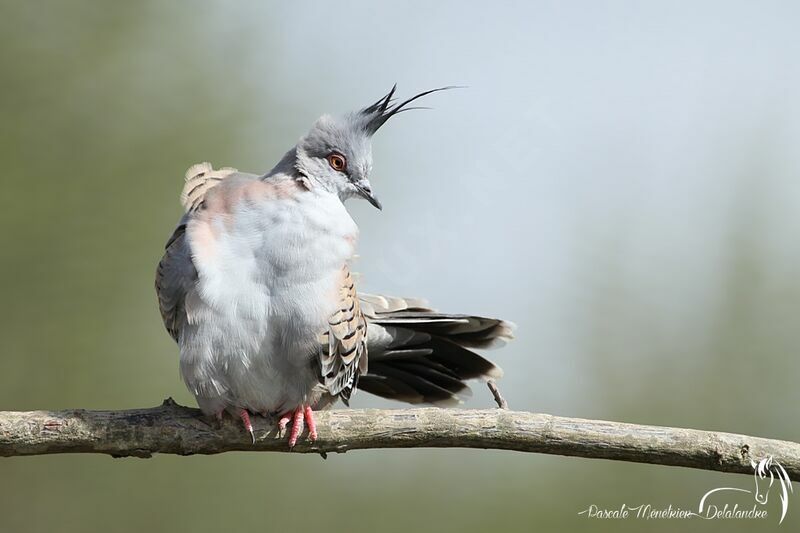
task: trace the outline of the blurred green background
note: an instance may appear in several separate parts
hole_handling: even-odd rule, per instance
[[[362,108],[399,81],[401,95],[451,83],[471,87],[429,98],[435,110],[399,116],[376,137],[373,183],[386,208],[381,214],[360,203],[350,206],[362,229],[359,263],[366,291],[427,297],[439,309],[502,316],[519,324],[517,341],[491,356],[507,370],[501,387],[514,409],[574,416],[738,432],[798,441],[800,258],[796,237],[800,214],[800,84],[797,4],[774,2],[405,3],[388,7],[370,3],[79,2],[0,2],[0,223],[0,295],[0,409],[126,408],[156,405],[168,396],[193,404],[177,373],[177,349],[162,328],[152,285],[155,265],[180,213],[178,198],[185,168],[198,161],[265,172],[320,114]],[[414,450],[357,452],[328,457],[241,453],[210,457],[158,457],[146,460],[83,456],[16,458],[0,460],[0,531],[263,531],[316,528],[321,531],[746,531],[777,529],[778,497],[772,497],[765,521],[599,521],[577,516],[591,504],[694,508],[704,492],[723,485],[750,488],[751,478],[674,468],[494,451]],[[783,531],[800,526],[800,502],[793,496]],[[468,407],[492,406],[483,387],[477,387]],[[359,394],[355,407],[387,405]],[[726,500],[749,507],[745,496]]]

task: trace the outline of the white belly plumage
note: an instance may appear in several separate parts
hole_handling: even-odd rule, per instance
[[[324,191],[311,190],[292,197],[261,202],[241,201],[228,212],[210,213],[192,220],[186,228],[199,281],[186,297],[187,326],[180,333],[181,375],[203,411],[209,414],[243,408],[256,412],[274,412],[290,410],[307,401],[308,395],[318,382],[318,376],[312,362],[318,348],[319,336],[326,330],[328,318],[336,307],[336,288],[343,266],[353,253],[358,229],[338,197]]]

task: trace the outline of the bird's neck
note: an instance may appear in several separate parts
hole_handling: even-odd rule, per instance
[[[288,151],[274,167],[266,174],[261,179],[266,179],[281,175],[295,178],[300,177],[300,173],[297,167],[297,153],[296,146]]]
[[[325,191],[339,197],[342,203],[349,197],[336,187],[335,184],[322,182],[314,177],[303,172],[298,163],[298,156],[296,147],[289,150],[273,168],[260,179],[265,180],[275,181],[292,180],[301,180],[306,188]]]

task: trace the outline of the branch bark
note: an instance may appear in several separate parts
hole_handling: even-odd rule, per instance
[[[750,461],[771,456],[783,466],[793,480],[800,481],[800,443],[735,434],[562,417],[504,410],[465,410],[425,408],[392,410],[338,410],[317,412],[318,441],[311,443],[303,440],[292,450],[296,453],[324,453],[374,448],[454,447],[509,450],[628,461],[738,473],[754,473]],[[232,419],[221,422],[210,421],[196,409],[180,406],[169,398],[159,407],[118,411],[65,410],[61,411],[0,412],[0,457],[67,453],[99,453],[119,457],[131,456],[147,458],[156,453],[185,455],[221,453],[231,451],[289,451],[285,439],[278,434],[273,422],[261,417],[253,417],[257,443]]]

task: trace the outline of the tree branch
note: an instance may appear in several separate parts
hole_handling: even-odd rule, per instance
[[[783,466],[793,480],[800,481],[800,443],[718,432],[579,419],[504,410],[465,410],[425,408],[393,410],[338,410],[317,412],[319,438],[314,444],[302,440],[293,451],[299,453],[345,452],[356,449],[381,448],[449,447],[499,449],[609,459],[739,473],[754,473],[750,461],[771,456]],[[252,417],[257,440],[255,444],[237,422],[231,419],[220,423],[203,417],[199,410],[180,406],[169,398],[160,407],[118,411],[67,410],[63,411],[0,412],[0,457],[65,453],[100,453],[118,456],[150,457],[154,453],[187,455],[220,453],[230,451],[288,451],[286,439],[278,435],[272,421],[261,417]]]

